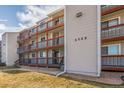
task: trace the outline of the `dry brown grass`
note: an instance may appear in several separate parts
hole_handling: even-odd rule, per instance
[[[0,71],[0,87],[5,88],[7,87],[12,88],[47,88],[45,87],[50,88],[59,88],[57,87],[66,88],[86,88],[101,87],[123,87],[123,85],[121,86],[114,86],[106,85],[94,82],[84,81],[79,81],[66,78],[62,77],[57,77],[41,73],[33,72],[24,71],[16,70],[10,70],[8,71]]]

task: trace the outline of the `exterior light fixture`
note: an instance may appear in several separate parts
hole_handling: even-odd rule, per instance
[[[77,14],[76,12],[76,16],[77,18],[82,16],[83,15],[82,12],[78,12]]]

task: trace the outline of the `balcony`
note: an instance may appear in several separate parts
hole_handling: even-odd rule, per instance
[[[49,57],[48,60],[48,65],[59,65],[57,66],[61,65],[64,65],[64,58],[62,57]]]
[[[106,56],[102,56],[102,66],[105,67],[114,67],[115,68],[124,67],[124,55],[108,55]]]
[[[119,40],[124,39],[123,36],[124,38],[124,24],[118,24],[120,25],[113,26],[106,28],[102,29],[101,36],[102,40],[104,41],[108,40],[106,41],[113,40]]]
[[[47,66],[47,58],[46,57],[44,58],[38,58],[38,63],[36,58],[24,59],[23,58],[20,64],[25,65],[30,65],[34,66],[32,65],[37,66]],[[59,67],[60,65],[64,65],[64,58],[62,57],[49,57],[48,60],[48,66],[54,66],[57,67],[55,66]]]
[[[43,42],[38,42],[38,48],[46,48],[46,41],[41,41]]]
[[[31,50],[36,49],[37,45],[36,47],[36,43],[35,43],[31,45]]]
[[[42,65],[46,64],[46,58],[38,58],[38,65]]]
[[[29,59],[23,59],[22,64],[27,65],[29,64]]]
[[[46,30],[47,26],[47,24],[45,23],[41,23],[38,27],[38,32],[44,32]]]
[[[17,48],[17,53],[19,54],[24,52],[24,50],[21,46],[21,48]]]
[[[38,32],[44,32],[46,30],[51,30],[64,25],[64,20],[63,16],[59,16],[59,17],[53,19],[48,21],[48,22],[41,24],[38,28]]]
[[[101,7],[102,15],[104,15],[115,12],[119,10],[124,9],[124,6],[122,5],[104,5]]]
[[[26,46],[25,46],[17,48],[17,52],[18,54],[30,51],[31,49],[30,45]]]
[[[50,47],[62,45],[64,44],[64,37],[62,35],[61,37],[55,38],[48,40],[48,47]]]

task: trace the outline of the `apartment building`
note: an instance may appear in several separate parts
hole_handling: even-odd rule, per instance
[[[102,48],[101,47],[102,53],[102,69],[105,70],[123,71],[124,71],[124,6],[122,5],[102,5],[101,8],[102,13],[101,16],[101,40],[102,44],[101,46]]]
[[[21,64],[25,65],[34,66],[51,67],[60,67],[61,64],[61,66],[65,63],[63,62],[64,56],[64,18],[63,20],[64,14],[64,8],[57,10],[49,14],[48,17],[44,19],[39,21],[36,25],[30,28],[24,30],[20,32],[17,40],[19,45],[19,47],[17,51],[19,55],[19,57]]]
[[[19,33],[19,35],[17,38],[17,40],[19,47],[17,50],[17,52],[19,55],[20,64],[23,65],[29,66],[48,67],[64,68],[64,70],[62,73],[68,72],[69,73],[88,74],[86,75],[100,76],[101,67],[100,58],[101,58],[100,53],[101,48],[100,47],[100,8],[99,6],[91,5],[87,6],[81,5],[75,5],[73,6],[65,6],[65,8],[59,9],[47,15],[48,16],[44,19],[39,21],[35,26],[25,29]]]
[[[14,65],[16,60],[18,60],[18,55],[16,50],[18,47],[17,41],[17,37],[19,33],[20,32],[5,32],[2,36],[2,63],[5,63],[7,67],[8,66],[13,66]]]

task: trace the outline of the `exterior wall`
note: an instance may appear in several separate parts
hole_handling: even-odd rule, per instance
[[[100,19],[97,19],[97,16],[100,16],[100,12],[98,15],[97,10],[97,6],[93,5],[87,6],[80,5],[76,6],[66,6],[66,15],[65,13],[66,19],[66,30],[65,34],[66,38],[66,68],[67,72],[72,73],[83,74],[88,75],[99,76],[100,74],[100,68],[99,70],[101,64],[98,62],[97,58],[99,57],[100,59],[100,55],[97,55],[97,53],[100,54],[100,50],[98,50],[100,46],[101,45],[97,46],[97,42],[101,41],[100,40],[100,37],[98,40],[97,35],[97,26],[98,26],[97,22],[100,23]],[[76,17],[76,13],[80,13],[78,12],[82,12],[82,16],[78,17]],[[99,36],[101,35],[99,34],[98,34]],[[83,38],[83,40],[80,39]],[[100,29],[99,30],[100,32]]]
[[[2,40],[5,45],[4,47],[3,45],[3,56],[2,54],[3,58],[3,60],[2,58],[3,62],[5,62],[7,66],[13,66],[15,61],[18,59],[17,48],[18,47],[17,40],[18,32],[7,32],[1,37],[3,37]]]

